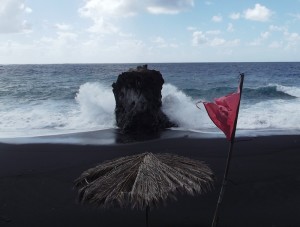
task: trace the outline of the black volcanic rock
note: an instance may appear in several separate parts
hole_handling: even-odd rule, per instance
[[[175,126],[161,110],[162,103],[161,100],[161,92],[164,79],[159,71],[147,69],[147,65],[142,66],[138,66],[137,69],[132,69],[119,75],[117,81],[112,85],[116,103],[115,113],[117,125],[123,132],[134,133],[140,133],[138,132],[148,133],[157,132],[163,129]]]

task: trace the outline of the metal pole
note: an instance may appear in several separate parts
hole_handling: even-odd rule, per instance
[[[215,227],[218,225],[219,217],[219,209],[222,202],[225,190],[227,183],[227,178],[229,170],[231,159],[234,144],[236,128],[238,118],[240,102],[242,94],[243,83],[244,77],[244,73],[240,74],[240,83],[239,87],[240,91],[240,99],[238,105],[237,111],[237,115],[235,120],[229,148],[226,165],[222,184],[216,208],[213,219],[212,225],[210,226]]]

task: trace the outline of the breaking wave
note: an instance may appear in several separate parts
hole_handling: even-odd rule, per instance
[[[54,134],[61,134],[73,132],[99,130],[116,127],[114,114],[115,102],[111,87],[97,82],[85,83],[80,86],[76,95],[73,99],[55,100],[46,100],[30,101],[23,104],[18,104],[17,109],[14,105],[14,100],[10,100],[6,102],[1,101],[2,107],[0,111],[0,138],[24,136],[36,136]],[[243,129],[300,129],[300,116],[299,112],[300,106],[300,89],[296,87],[290,87],[272,84],[265,87],[257,88],[245,88],[243,96],[238,124],[238,128]],[[194,105],[199,97],[208,99],[212,93],[217,97],[225,94],[235,89],[223,88],[215,88],[208,91],[202,90],[181,90],[170,84],[164,84],[162,91],[162,109],[170,120],[178,124],[181,129],[190,130],[214,129],[215,127],[207,115],[204,108],[199,109]],[[253,99],[256,97],[259,101],[255,103],[248,102],[249,99]]]
[[[243,91],[243,98],[248,99],[260,100],[277,99],[288,99],[299,98],[300,96],[300,88],[296,87],[292,87],[275,84],[268,84],[270,85],[254,88],[244,88]],[[204,97],[211,99],[214,97],[224,96],[222,95],[227,94],[236,90],[236,88],[224,87],[215,87],[217,88],[205,89],[184,89],[183,91],[190,96],[195,98]]]

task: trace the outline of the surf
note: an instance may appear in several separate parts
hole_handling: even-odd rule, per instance
[[[73,99],[53,100],[33,100],[26,102],[15,107],[13,103],[9,102],[3,103],[3,107],[0,111],[0,138],[32,136],[51,135],[100,130],[116,128],[115,115],[114,116],[115,101],[111,86],[98,82],[88,82],[80,85]],[[266,86],[254,88],[245,88],[242,99],[240,112],[237,129],[254,130],[258,129],[261,130],[278,129],[289,130],[293,129],[300,130],[300,117],[299,113],[300,105],[300,89],[296,87],[290,87],[277,84],[270,84]],[[214,97],[225,95],[230,91],[234,92],[236,88],[217,87],[207,90],[203,89],[195,95],[191,95],[185,90],[177,87],[169,83],[165,83],[162,89],[162,109],[169,119],[178,125],[180,130],[201,131],[210,131],[216,128],[207,115],[204,107],[200,109],[196,108],[195,103],[200,99],[204,99],[211,102],[212,91],[216,91]],[[256,97],[256,102],[251,102],[251,99]]]

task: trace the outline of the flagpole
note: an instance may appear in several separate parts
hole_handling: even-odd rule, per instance
[[[239,101],[237,110],[237,114],[234,123],[233,130],[230,142],[226,165],[224,175],[222,184],[218,199],[217,204],[214,215],[212,225],[210,226],[215,227],[218,225],[219,217],[219,209],[222,202],[225,190],[227,183],[227,178],[229,170],[230,163],[234,145],[236,128],[238,118],[240,103],[240,99]],[[240,98],[242,94],[244,75],[242,72],[240,75]]]

